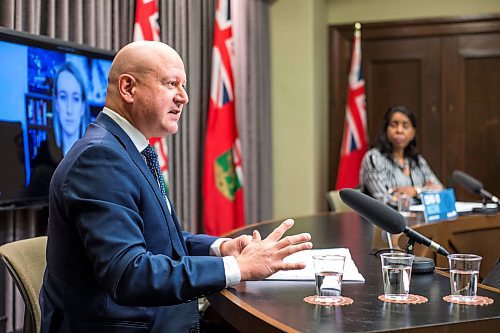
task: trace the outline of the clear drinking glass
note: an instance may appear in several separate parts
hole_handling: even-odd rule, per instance
[[[317,255],[313,256],[313,260],[315,272],[316,292],[317,300],[321,302],[335,302],[340,300],[342,286],[342,282],[345,260],[345,256],[335,255]]]
[[[398,300],[406,300],[409,294],[411,277],[412,265],[414,256],[410,254],[399,252],[393,253],[385,253],[380,255],[382,268],[384,288],[384,294],[386,298]]]
[[[452,298],[461,301],[472,301],[475,299],[477,291],[477,286],[479,275],[479,270],[482,257],[474,254],[452,254],[448,256],[450,272],[450,285]]]
[[[406,217],[411,215],[410,209],[412,198],[412,197],[406,194],[402,194],[398,196],[397,202],[398,206],[398,210],[400,213],[402,215]]]

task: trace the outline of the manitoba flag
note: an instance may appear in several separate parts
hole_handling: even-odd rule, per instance
[[[243,187],[241,149],[236,123],[235,108],[234,80],[232,63],[234,54],[232,32],[230,0],[217,0],[214,33],[214,43],[212,53],[212,62],[211,83],[204,162],[203,190],[204,206],[204,226],[206,234],[215,235],[220,235],[244,224],[243,193]]]
[[[159,16],[157,4],[156,0],[137,0],[136,3],[135,22],[134,27],[134,41],[149,40],[160,41],[160,35]],[[158,158],[165,184],[168,185],[168,165],[167,144],[165,138],[151,138],[149,141],[151,145],[155,148],[158,155]]]
[[[156,41],[160,41],[160,35],[159,16],[157,4],[156,0],[136,0],[135,24],[134,25],[134,41],[149,40]]]
[[[361,162],[368,146],[365,92],[365,88],[361,68],[361,34],[360,29],[356,29],[354,35],[354,41],[352,51],[351,65],[348,80],[348,89],[344,127],[336,189],[349,188],[356,188],[359,184],[359,174]]]

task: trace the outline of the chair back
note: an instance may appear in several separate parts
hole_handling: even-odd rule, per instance
[[[329,206],[331,211],[340,212],[348,212],[353,211],[348,205],[343,202],[340,196],[339,191],[340,190],[332,190],[327,193],[327,198]]]
[[[488,273],[482,283],[489,286],[499,289],[500,289],[500,258],[498,258],[496,263],[492,270]]]
[[[20,240],[5,244],[0,247],[0,255],[3,262],[13,279],[23,298],[25,304],[24,333],[32,332],[39,333],[41,325],[41,312],[38,300],[46,264],[46,254],[47,237],[43,236],[29,239]]]

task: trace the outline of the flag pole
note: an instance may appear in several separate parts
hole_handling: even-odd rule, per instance
[[[361,34],[361,23],[357,22],[354,25],[354,31],[355,29],[354,33],[355,37],[360,38]]]
[[[351,188],[359,187],[359,171],[363,157],[368,148],[368,143],[366,115],[365,86],[361,68],[361,23],[357,22],[354,25],[354,36],[352,48],[351,64],[348,76],[348,87],[345,114],[344,126],[339,165],[336,184],[336,189]]]

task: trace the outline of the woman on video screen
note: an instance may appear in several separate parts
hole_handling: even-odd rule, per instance
[[[75,141],[83,135],[90,120],[90,115],[84,82],[80,73],[76,66],[70,62],[66,62],[58,70],[54,78],[54,87],[53,92],[54,96],[53,113],[53,119],[54,133],[56,144],[62,151],[64,157]]]

